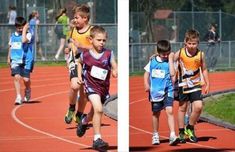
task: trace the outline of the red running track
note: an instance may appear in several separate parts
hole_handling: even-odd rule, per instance
[[[184,152],[188,151],[199,152],[209,152],[220,151],[218,152],[227,151],[235,151],[235,131],[230,130],[225,128],[210,124],[206,122],[200,122],[196,125],[195,130],[198,137],[199,141],[198,143],[192,143],[188,142],[185,144],[180,144],[176,146],[169,146],[169,142],[168,140],[169,136],[169,132],[166,115],[164,111],[161,113],[160,120],[160,131],[159,129],[160,136],[160,140],[161,144],[155,146],[151,144],[152,140],[152,122],[151,120],[152,116],[150,103],[149,103],[147,98],[148,94],[144,92],[143,77],[137,76],[139,77],[130,77],[130,151],[152,151],[165,152],[169,151],[173,152],[180,151]],[[235,89],[235,72],[218,72],[216,73],[210,73],[209,76],[211,87],[210,91],[220,91],[228,89]],[[176,101],[174,104],[174,112],[176,128],[176,131],[178,135],[177,116],[178,103]]]
[[[19,106],[14,106],[15,95],[15,91],[12,77],[10,75],[10,70],[7,68],[0,69],[0,118],[1,122],[0,129],[0,151],[5,152],[14,152],[18,151],[25,152],[39,152],[43,151],[58,152],[93,151],[91,147],[93,139],[93,128],[89,128],[84,136],[80,138],[76,136],[76,123],[69,124],[65,124],[64,117],[68,107],[68,101],[69,79],[68,71],[66,67],[36,67],[31,77],[32,83],[32,100],[30,103],[26,103]],[[102,136],[104,140],[108,142],[110,146],[109,151],[117,151],[117,122],[103,115],[102,122]],[[115,94],[117,91],[117,79],[111,79],[111,94]],[[90,107],[90,103],[88,103],[85,112],[88,112]],[[23,95],[24,86],[21,90]]]

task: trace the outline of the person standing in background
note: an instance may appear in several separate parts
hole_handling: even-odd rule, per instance
[[[10,4],[9,9],[7,16],[8,20],[8,24],[14,25],[15,24],[15,20],[17,16],[16,7],[11,5]]]
[[[41,60],[44,61],[46,60],[44,56],[43,57],[42,48],[40,46],[39,33],[38,26],[40,22],[39,17],[39,12],[37,11],[33,11],[29,16],[29,24],[30,28],[33,32],[35,36],[36,47],[36,51],[35,54],[38,50],[39,55],[41,56]]]
[[[217,26],[217,24],[212,23],[210,26],[209,30],[204,37],[204,40],[208,42],[208,48],[206,52],[207,62],[208,67],[210,70],[214,70],[212,69],[216,66],[218,55],[218,45],[216,44],[220,43],[220,39],[219,35],[216,30]]]
[[[58,32],[55,34],[57,34],[57,38],[60,39],[60,44],[56,54],[54,58],[56,59],[54,60],[58,60],[61,53],[64,48],[66,41],[66,37],[68,33],[69,18],[66,14],[67,11],[66,8],[64,8],[60,10],[60,12],[56,17],[56,24],[58,24],[56,28],[58,27],[59,31],[58,29]],[[62,27],[63,28],[59,28],[60,27],[61,27],[60,25],[61,23],[62,25]]]

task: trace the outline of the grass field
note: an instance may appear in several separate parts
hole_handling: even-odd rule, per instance
[[[235,124],[235,93],[231,93],[229,94],[225,94],[218,97],[208,98],[208,100],[206,100],[204,107],[204,113],[207,114],[214,116],[215,118],[219,118],[219,119],[223,120],[232,124]]]
[[[35,65],[33,66],[66,66],[66,62],[64,61],[42,61],[44,62],[40,61],[39,62],[35,62]],[[7,63],[0,63],[0,68],[7,67],[8,67]]]

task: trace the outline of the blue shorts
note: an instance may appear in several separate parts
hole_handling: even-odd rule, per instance
[[[151,102],[152,110],[152,112],[158,112],[167,107],[170,106],[171,106],[172,108],[174,99],[171,97],[167,97],[162,100],[163,101],[157,102]]]
[[[18,74],[22,77],[30,78],[30,76],[31,70],[27,69],[25,69],[25,65],[23,64],[18,64],[18,65],[11,68],[11,76],[14,76]]]

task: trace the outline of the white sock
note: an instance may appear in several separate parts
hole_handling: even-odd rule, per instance
[[[159,136],[158,132],[156,130],[155,132],[154,130],[153,135],[158,135]]]
[[[21,95],[19,94],[18,93],[17,98],[21,98]]]
[[[176,137],[175,132],[170,132],[170,137]]]
[[[87,118],[88,117],[84,117],[82,120],[82,124],[84,124],[84,125],[88,123]]]
[[[94,137],[94,141],[96,141],[99,137],[101,140],[101,134],[95,134]]]

